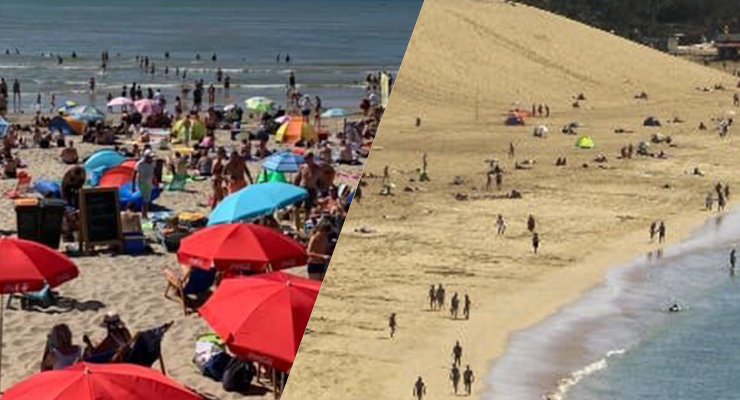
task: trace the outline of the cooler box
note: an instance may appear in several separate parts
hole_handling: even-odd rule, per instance
[[[135,233],[130,234],[124,234],[123,239],[123,253],[129,255],[139,255],[143,254],[146,250],[146,240],[143,234]]]

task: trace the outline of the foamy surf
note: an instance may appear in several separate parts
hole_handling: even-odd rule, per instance
[[[619,349],[607,352],[606,356],[574,372],[569,376],[560,380],[557,387],[551,392],[543,396],[543,400],[565,400],[567,393],[575,386],[585,378],[608,367],[608,360],[615,356],[620,356],[626,353],[626,349]]]

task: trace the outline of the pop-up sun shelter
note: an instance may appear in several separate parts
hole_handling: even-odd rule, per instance
[[[85,122],[76,119],[72,117],[66,116],[67,117],[59,116],[55,116],[49,123],[49,128],[52,132],[56,131],[60,132],[64,135],[83,135],[85,127]]]

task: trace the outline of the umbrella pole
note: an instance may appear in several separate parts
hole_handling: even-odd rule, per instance
[[[4,300],[4,296],[0,294],[0,393],[2,393],[2,357],[3,337],[4,312],[5,307]]]

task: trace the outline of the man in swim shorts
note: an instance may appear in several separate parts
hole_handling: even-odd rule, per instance
[[[154,183],[154,172],[155,166],[153,154],[152,150],[146,150],[141,160],[136,163],[133,179],[133,192],[140,191],[142,198],[142,218],[148,219],[148,214]]]

